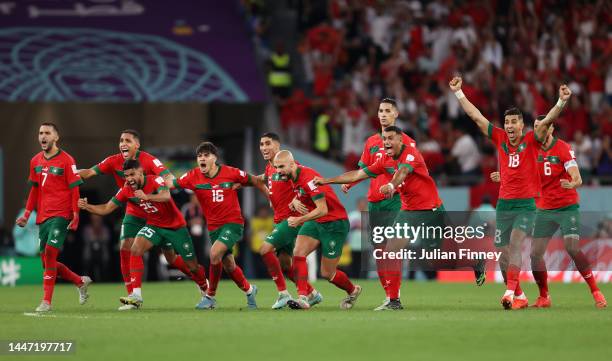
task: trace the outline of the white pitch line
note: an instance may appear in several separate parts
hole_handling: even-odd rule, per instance
[[[24,312],[23,315],[29,317],[52,318],[56,318],[79,319],[148,319],[148,316],[139,317],[121,316],[104,316],[82,315],[56,314],[36,313]]]

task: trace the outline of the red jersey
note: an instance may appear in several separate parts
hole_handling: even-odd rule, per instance
[[[531,131],[524,135],[517,146],[512,146],[505,131],[500,128],[493,126],[490,122],[488,130],[488,136],[496,146],[499,159],[500,169],[500,184],[499,199],[522,199],[539,197],[541,189],[536,159],[538,151],[541,145],[535,138],[535,133]]]
[[[282,175],[268,162],[264,174],[265,179],[269,192],[269,196],[274,213],[274,223],[278,223],[292,216],[299,216],[299,213],[289,209],[289,205],[296,195],[290,178]]]
[[[231,189],[235,182],[245,186],[249,182],[250,176],[245,172],[239,169],[225,165],[219,165],[218,170],[216,175],[210,178],[204,175],[199,168],[195,168],[173,182],[176,188],[190,189],[195,192],[207,221],[207,227],[209,231],[213,231],[226,224],[232,223],[244,225],[244,223],[238,198],[237,190]]]
[[[29,178],[28,183],[35,187],[39,187],[39,195],[36,207],[37,211],[36,224],[40,224],[53,217],[62,217],[69,220],[73,218],[72,198],[71,189],[84,183],[78,173],[74,159],[67,153],[60,149],[57,154],[48,159],[44,155],[42,151],[34,156],[30,161]]]
[[[578,192],[574,189],[566,189],[561,187],[560,182],[563,178],[571,182],[571,177],[566,170],[573,166],[578,166],[571,148],[569,144],[555,137],[552,142],[549,148],[545,149],[539,148],[537,160],[542,187],[542,195],[536,199],[537,208],[542,209],[555,209],[577,204],[579,200]]]
[[[328,213],[324,216],[314,220],[319,223],[324,223],[341,220],[349,220],[345,209],[337,197],[333,189],[329,185],[318,186],[314,184],[313,179],[316,177],[321,177],[320,174],[313,169],[298,164],[296,178],[292,179],[294,187],[311,212],[316,207],[314,201],[324,197],[327,203]]]
[[[123,188],[125,184],[125,178],[123,170],[123,165],[125,161],[122,154],[120,153],[108,157],[92,168],[96,173],[97,175],[104,174],[111,174],[114,178],[118,187]],[[134,158],[139,161],[143,170],[145,176],[152,175],[156,175],[163,176],[170,171],[163,165],[164,164],[151,154],[138,150]],[[130,202],[127,206],[126,210],[126,214],[132,215],[141,218],[146,218],[146,213],[138,206]]]
[[[377,133],[377,134],[370,136],[366,141],[358,166],[363,169],[374,164],[378,160],[382,158],[386,154],[384,150],[383,139],[381,133]],[[367,197],[368,201],[372,203],[379,202],[385,199],[385,196],[380,192],[380,188],[391,181],[392,176],[387,173],[384,173],[370,180],[370,184]],[[402,135],[402,143],[403,143],[412,147],[416,147],[415,141],[410,137],[404,133]]]
[[[410,173],[405,179],[403,183],[399,185],[397,189],[400,194],[402,203],[401,209],[406,211],[431,210],[442,205],[435,182],[430,176],[424,160],[420,152],[417,148],[403,144],[399,157],[393,158],[385,153],[378,161],[363,170],[371,177],[378,177],[383,174],[389,176],[391,181],[396,171],[400,168],[405,167],[409,169]]]
[[[124,185],[112,199],[114,203],[120,206],[128,202],[143,210],[147,225],[171,229],[177,229],[186,226],[186,222],[183,216],[172,199],[167,202],[163,202],[145,201],[135,197],[133,188],[128,185]],[[164,179],[158,176],[153,176],[149,175],[144,177],[144,183],[141,189],[145,194],[156,194],[160,191],[167,190]]]

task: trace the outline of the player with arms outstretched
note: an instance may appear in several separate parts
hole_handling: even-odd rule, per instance
[[[43,281],[44,296],[42,301],[36,309],[37,312],[47,312],[52,310],[51,303],[57,276],[72,282],[78,288],[80,305],[86,303],[89,296],[87,292],[91,279],[86,276],[78,276],[62,263],[57,261],[58,256],[69,230],[75,231],[78,227],[79,217],[78,201],[79,197],[79,186],[82,182],[77,170],[74,159],[67,153],[58,147],[59,135],[57,126],[50,122],[45,122],[39,127],[38,139],[42,151],[34,156],[30,162],[28,182],[31,186],[24,215],[16,219],[16,224],[21,227],[25,226],[32,211],[37,210],[36,224],[39,225],[39,235],[41,258],[44,270]]]
[[[507,109],[504,114],[504,129],[493,126],[467,98],[461,90],[462,80],[459,76],[449,82],[450,89],[454,92],[466,114],[474,121],[482,133],[491,139],[496,146],[499,158],[501,181],[499,199],[497,204],[495,245],[503,251],[499,262],[507,287],[500,303],[506,309],[520,309],[528,306],[527,298],[520,287],[519,278],[521,263],[521,246],[526,237],[532,233],[536,207],[535,198],[540,196],[541,186],[536,162],[537,154],[549,126],[558,117],[571,94],[570,89],[565,85],[560,86],[558,102],[540,123],[538,128],[523,135],[524,122],[522,114],[518,108]]]
[[[123,169],[124,162],[129,159],[138,160],[145,175],[157,175],[163,177],[167,185],[171,184],[174,177],[159,159],[148,153],[140,150],[140,134],[136,130],[127,129],[120,132],[119,147],[119,153],[109,156],[96,165],[89,169],[83,169],[79,171],[80,176],[85,180],[101,174],[112,175],[119,189],[123,188],[125,184],[125,177]],[[128,294],[132,294],[132,286],[130,282],[130,269],[131,247],[136,235],[146,222],[146,212],[136,204],[128,201],[120,232],[120,264],[123,281]],[[161,248],[170,265],[189,275],[189,270],[181,257],[176,257],[171,249]]]
[[[362,291],[361,286],[353,284],[345,273],[337,268],[338,263],[349,231],[349,225],[347,213],[330,186],[315,186],[314,179],[321,176],[314,170],[296,163],[291,152],[283,150],[276,154],[274,161],[275,168],[281,175],[289,177],[293,181],[294,190],[298,192],[300,199],[308,208],[309,212],[301,216],[292,216],[287,219],[288,226],[296,228],[300,227],[293,252],[293,262],[298,292],[298,299],[287,301],[291,309],[309,309],[311,305],[308,283],[308,270],[306,257],[320,245],[322,253],[321,262],[321,275],[333,284],[347,293],[347,297],[342,300],[340,307],[344,309],[349,309],[353,307]]]
[[[91,213],[103,216],[107,215],[128,202],[133,204],[143,209],[146,215],[145,224],[138,232],[131,247],[130,272],[132,291],[127,297],[121,297],[120,301],[126,305],[135,306],[124,310],[140,308],[143,302],[141,287],[144,268],[142,255],[154,246],[162,246],[172,249],[181,256],[188,270],[188,275],[198,286],[202,294],[206,293],[207,283],[204,267],[197,263],[192,241],[186,226],[185,220],[173,201],[163,178],[151,175],[145,176],[140,162],[134,159],[129,159],[124,162],[122,169],[127,182],[110,201],[101,205],[93,205],[88,203],[86,198],[79,200],[79,207]]]
[[[290,178],[277,172],[272,163],[275,156],[280,150],[280,137],[274,133],[265,133],[260,140],[260,150],[264,159],[267,163],[262,179],[268,187],[270,203],[274,212],[274,230],[267,237],[260,249],[260,253],[271,277],[276,284],[279,295],[272,308],[277,309],[283,308],[291,298],[286,286],[285,278],[283,272],[295,283],[294,269],[292,263],[293,250],[300,227],[290,227],[287,220],[290,216],[297,217],[301,214],[293,208],[296,203],[300,208],[305,207],[297,198]],[[308,282],[308,299],[311,307],[322,301],[322,296]]]
[[[589,262],[579,246],[580,239],[579,230],[580,225],[579,196],[576,190],[582,183],[580,172],[574,154],[569,144],[552,135],[555,127],[551,125],[539,151],[537,160],[542,188],[542,196],[536,199],[537,208],[531,250],[531,261],[532,273],[539,289],[539,296],[532,306],[538,308],[549,308],[552,304],[548,288],[548,275],[543,256],[549,241],[556,231],[560,228],[563,237],[565,248],[589,287],[597,308],[603,308],[607,306],[606,300],[596,283]],[[538,127],[545,116],[539,116],[534,123],[534,128]],[[491,176],[494,181],[499,181],[499,172],[494,172]]]
[[[207,292],[197,306],[198,309],[214,309],[216,305],[215,295],[223,269],[246,295],[248,308],[253,309],[257,308],[256,301],[257,287],[250,284],[244,275],[242,269],[237,265],[231,252],[235,244],[243,238],[244,222],[235,184],[255,186],[267,196],[267,190],[262,180],[236,168],[217,163],[219,155],[217,147],[212,142],[203,142],[196,149],[197,162],[198,166],[174,181],[173,186],[180,189],[188,189],[194,191],[203,210],[212,244],[210,252],[209,287]]]

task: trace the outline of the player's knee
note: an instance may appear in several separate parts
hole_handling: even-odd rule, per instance
[[[568,253],[572,258],[576,256],[580,251],[579,247],[578,246],[573,244],[566,245],[566,250]]]
[[[259,254],[262,256],[272,251],[274,251],[274,247],[270,244],[266,242],[264,242],[259,251]]]

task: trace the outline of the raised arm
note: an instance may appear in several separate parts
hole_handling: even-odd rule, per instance
[[[535,133],[536,139],[541,140],[545,139],[548,128],[558,117],[562,111],[565,105],[570,98],[572,93],[567,85],[564,84],[559,87],[559,98],[556,104],[551,109],[547,114],[545,118],[540,122],[538,127],[535,129]]]
[[[467,98],[464,94],[461,89],[462,81],[461,77],[454,77],[449,83],[450,88],[455,94],[462,108],[471,119],[476,123],[478,127],[484,135],[488,135],[488,128],[490,123],[482,114]]]
[[[103,216],[107,215],[111,213],[119,207],[112,199],[105,204],[97,205],[93,205],[88,203],[87,198],[82,198],[78,200],[78,207],[93,214]]]
[[[367,173],[362,169],[350,171],[335,177],[331,178],[327,178],[315,177],[313,182],[317,185],[334,184],[345,184],[357,182],[361,180],[365,179],[369,177]]]

